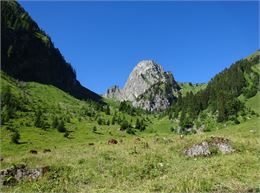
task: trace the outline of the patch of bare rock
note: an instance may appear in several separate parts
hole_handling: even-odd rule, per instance
[[[210,139],[200,142],[202,143],[195,144],[188,148],[187,148],[183,151],[184,155],[188,156],[189,157],[205,156],[209,156],[214,154],[218,152],[225,154],[233,153],[235,150],[231,145],[231,143],[229,139],[227,139],[219,137],[211,137]]]
[[[49,166],[41,167],[33,169],[29,169],[26,165],[22,164],[18,165],[15,165],[10,168],[1,170],[0,172],[0,176],[1,184],[4,185],[14,185],[18,182],[26,179],[32,181],[37,180],[37,179],[45,174],[49,171]]]

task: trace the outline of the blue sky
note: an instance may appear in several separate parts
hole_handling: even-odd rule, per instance
[[[216,74],[236,61],[256,51],[259,47],[259,23],[258,19],[259,9],[258,2],[227,2],[223,1],[215,2],[200,1],[196,2],[93,2],[84,1],[72,2],[66,1],[46,2],[21,1],[20,3],[44,31],[49,34],[55,46],[59,48],[65,58],[76,70],[78,80],[86,87],[98,93],[104,93],[108,87],[116,84],[122,87],[127,79],[130,72],[139,61],[145,59],[152,59],[163,66],[166,71],[171,71],[178,82],[207,82]]]

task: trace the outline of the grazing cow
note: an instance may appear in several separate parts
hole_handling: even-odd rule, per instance
[[[92,146],[94,145],[94,143],[90,143],[87,145]]]
[[[32,154],[36,154],[39,153],[35,150],[30,150],[30,153]]]
[[[113,139],[109,139],[108,142],[109,146],[111,144],[117,144],[119,142],[117,140]]]
[[[45,149],[44,148],[43,153],[47,153],[52,151],[49,149]]]

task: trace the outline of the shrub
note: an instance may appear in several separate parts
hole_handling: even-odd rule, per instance
[[[9,107],[9,109],[6,105],[2,108],[1,113],[1,125],[5,124],[7,122],[11,119],[13,112],[14,112],[12,108]]]
[[[97,132],[97,127],[95,125],[92,129],[92,132],[95,133]]]
[[[44,120],[43,114],[41,110],[38,110],[36,113],[36,115],[34,125],[39,128],[44,128],[45,124],[44,126],[44,122],[43,118]]]
[[[67,131],[65,127],[64,121],[62,120],[61,120],[58,125],[57,130],[62,133],[66,132]]]
[[[67,138],[69,137],[69,132],[66,130],[64,134],[64,137]]]
[[[116,119],[113,115],[111,123],[113,125],[115,125]]]
[[[58,123],[58,118],[56,116],[53,118],[52,125],[53,128],[58,128],[59,122]]]
[[[126,131],[127,133],[133,135],[135,134],[135,130],[133,128],[129,127],[126,129]]]
[[[12,133],[11,140],[12,142],[16,144],[19,144],[20,137],[20,133],[16,130]]]
[[[139,119],[136,120],[135,128],[141,131],[144,131],[145,129],[145,127],[144,120],[139,121]]]
[[[100,125],[102,125],[103,121],[101,118],[98,118],[97,123]]]
[[[110,115],[110,109],[108,105],[107,105],[105,109],[105,111],[106,115]]]
[[[131,127],[127,121],[125,120],[121,122],[123,123],[120,124],[120,130],[125,130]]]
[[[172,132],[176,132],[176,129],[173,127],[171,127],[170,130]]]

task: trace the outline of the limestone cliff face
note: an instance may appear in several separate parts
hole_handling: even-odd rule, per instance
[[[132,102],[133,106],[142,108],[146,110],[153,111],[158,111],[166,109],[172,102],[179,91],[179,86],[175,81],[171,73],[164,71],[161,65],[157,64],[151,60],[144,60],[139,62],[130,74],[126,83],[123,89],[120,89],[116,86],[110,88],[104,96],[108,98],[112,98],[116,99],[120,101],[128,101]]]

